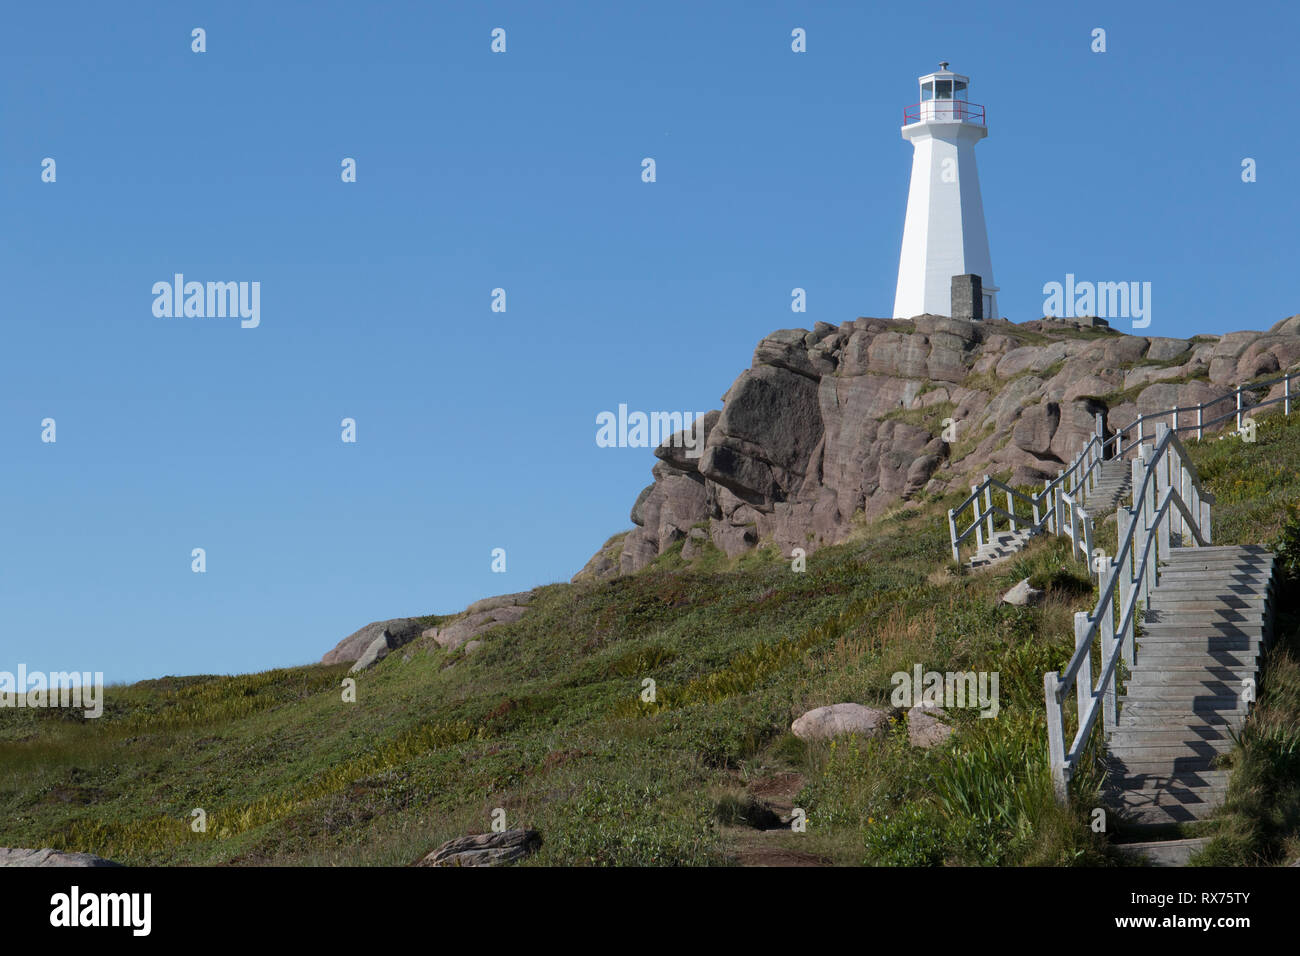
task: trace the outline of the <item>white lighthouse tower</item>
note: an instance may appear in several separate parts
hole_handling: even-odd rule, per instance
[[[984,318],[998,318],[996,295],[974,152],[975,144],[987,135],[984,107],[968,102],[969,78],[949,71],[945,61],[939,71],[920,77],[920,102],[904,110],[903,138],[913,144],[914,154],[893,314],[896,319],[927,313],[949,315],[951,311],[952,277],[971,273],[981,277]]]

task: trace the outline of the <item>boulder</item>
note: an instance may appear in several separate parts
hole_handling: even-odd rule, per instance
[[[791,728],[794,735],[804,740],[824,740],[839,736],[853,734],[871,737],[883,736],[887,732],[891,713],[887,710],[867,707],[856,703],[840,703],[817,708],[807,712],[794,721]]]
[[[501,832],[470,835],[448,841],[413,864],[418,867],[441,866],[492,866],[517,861],[537,851],[543,842],[539,831],[528,829],[514,829]]]
[[[1183,354],[1191,348],[1191,344],[1188,340],[1164,337],[1151,337],[1149,341],[1149,347],[1146,354],[1148,360],[1158,362],[1167,361]]]
[[[500,595],[482,599],[471,604],[465,609],[465,613],[473,614],[505,608],[521,608],[530,604],[536,593],[536,589],[528,591]]]
[[[7,848],[0,847],[0,867],[121,867],[122,864],[87,853],[58,851],[48,848],[39,849]]]
[[[663,441],[654,451],[655,456],[679,471],[687,473],[697,472],[699,460],[707,443],[708,435],[716,425],[722,414],[719,410],[711,410],[686,428],[673,434]]]
[[[954,731],[945,721],[946,713],[940,706],[918,704],[908,710],[907,715],[909,743],[913,746],[925,749],[942,744],[947,741]]]
[[[647,486],[640,492],[631,509],[630,514],[630,519],[633,524],[639,527],[644,527],[645,523],[644,508],[645,503],[654,490],[656,485],[652,484]]]
[[[499,606],[488,610],[475,613],[467,613],[442,627],[434,629],[428,636],[441,647],[450,650],[455,650],[497,626],[519,620],[528,609],[523,606]]]
[[[390,647],[400,646],[419,636],[421,630],[419,618],[403,618],[370,623],[342,640],[330,651],[323,656],[321,663],[328,664],[355,662],[365,654],[386,631],[388,635],[387,641]]]
[[[1034,588],[1030,584],[1029,578],[1024,578],[1002,596],[1001,602],[1013,606],[1031,606],[1040,603],[1044,594],[1043,590]]]
[[[350,668],[349,673],[358,673],[371,667],[385,657],[394,647],[390,633],[385,629],[366,649]]]

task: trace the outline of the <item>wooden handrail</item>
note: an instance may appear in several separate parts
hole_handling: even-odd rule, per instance
[[[1037,494],[1026,495],[987,475],[962,502],[948,512],[953,560],[960,560],[960,546],[974,534],[982,545],[981,526],[993,534],[992,518],[999,516],[1009,521],[1014,531],[1021,524],[1035,533],[1051,528],[1059,533],[1061,529],[1053,527],[1057,517],[1056,494],[1059,488],[1071,495],[1091,480],[1102,460],[1124,458],[1150,441],[1152,436],[1143,434],[1143,423],[1155,420],[1175,434],[1195,432],[1199,439],[1205,430],[1235,417],[1239,431],[1246,412],[1282,403],[1285,416],[1291,412],[1291,382],[1300,377],[1299,370],[1272,379],[1240,385],[1232,392],[1208,402],[1139,416],[1106,438],[1100,427],[1067,466]],[[994,488],[1029,506],[1033,514],[1032,518],[1009,514],[1015,508],[993,512],[988,506]],[[1264,399],[1244,408],[1241,401],[1243,394],[1285,382],[1284,394],[1271,399]],[[1204,420],[1203,411],[1225,402],[1235,402],[1233,410],[1209,420]],[[958,518],[972,504],[974,508],[971,524],[962,531],[958,531]],[[1178,425],[1180,415],[1196,413],[1196,424]],[[1181,460],[1191,471],[1198,485],[1199,478],[1192,463],[1184,454]],[[1126,445],[1124,439],[1136,430],[1136,439]],[[1213,500],[1202,490],[1201,501]],[[981,507],[980,498],[985,498],[986,505]],[[1162,420],[1172,418],[1172,425]]]
[[[1146,606],[1151,590],[1159,581],[1159,559],[1167,554],[1175,510],[1180,516],[1180,530],[1188,530],[1198,547],[1211,543],[1210,504],[1181,441],[1168,425],[1158,424],[1154,449],[1143,447],[1134,463],[1134,507],[1117,511],[1118,553],[1108,564],[1093,613],[1080,612],[1075,615],[1075,650],[1064,669],[1044,673],[1044,692],[1047,711],[1049,759],[1056,796],[1063,803],[1067,800],[1069,782],[1100,714],[1109,728],[1118,721],[1115,671],[1120,654],[1131,666],[1134,652],[1136,615],[1139,602]],[[1076,690],[1078,727],[1068,749],[1065,744],[1063,698],[1072,687]],[[1102,665],[1095,685],[1091,673],[1092,646],[1099,637]],[[1114,606],[1117,588],[1120,596],[1118,622]]]

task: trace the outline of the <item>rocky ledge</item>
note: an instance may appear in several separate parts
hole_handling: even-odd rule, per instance
[[[920,495],[965,487],[981,473],[1009,472],[1014,483],[1033,483],[1056,474],[1094,430],[1098,413],[1108,433],[1131,423],[1138,415],[1223,400],[1207,417],[1236,407],[1226,396],[1239,384],[1296,367],[1300,360],[1300,315],[1281,321],[1266,332],[1246,331],[1187,339],[1136,336],[1049,320],[1015,324],[1002,320],[975,322],[925,314],[910,320],[862,318],[841,325],[776,331],[758,343],[750,369],[743,371],[704,422],[704,451],[698,459],[687,456],[680,436],[655,449],[654,481],[639,494],[631,511],[632,531],[610,539],[574,580],[635,572],[681,541],[687,561],[713,545],[731,557],[769,541],[788,553],[797,546],[811,551],[846,538],[856,515],[869,519]],[[957,424],[945,437],[945,421]]]

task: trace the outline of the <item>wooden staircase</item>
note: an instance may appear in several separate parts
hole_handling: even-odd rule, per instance
[[[1030,528],[995,533],[981,544],[967,565],[972,569],[987,567],[998,563],[1021,551],[1036,532]]]
[[[1091,490],[1083,505],[1083,510],[1091,517],[1113,514],[1131,489],[1131,463],[1126,460],[1103,460],[1098,464],[1099,476],[1095,485]]]
[[[1126,690],[1119,698],[1119,721],[1108,736],[1109,768],[1103,799],[1119,814],[1123,836],[1168,834],[1179,825],[1205,819],[1224,799],[1229,773],[1214,766],[1216,758],[1233,747],[1232,733],[1240,731],[1254,696],[1262,654],[1272,637],[1270,616],[1275,556],[1258,546],[1171,548],[1149,597]],[[1183,865],[1205,840],[1159,839],[1125,845],[1157,865]]]

